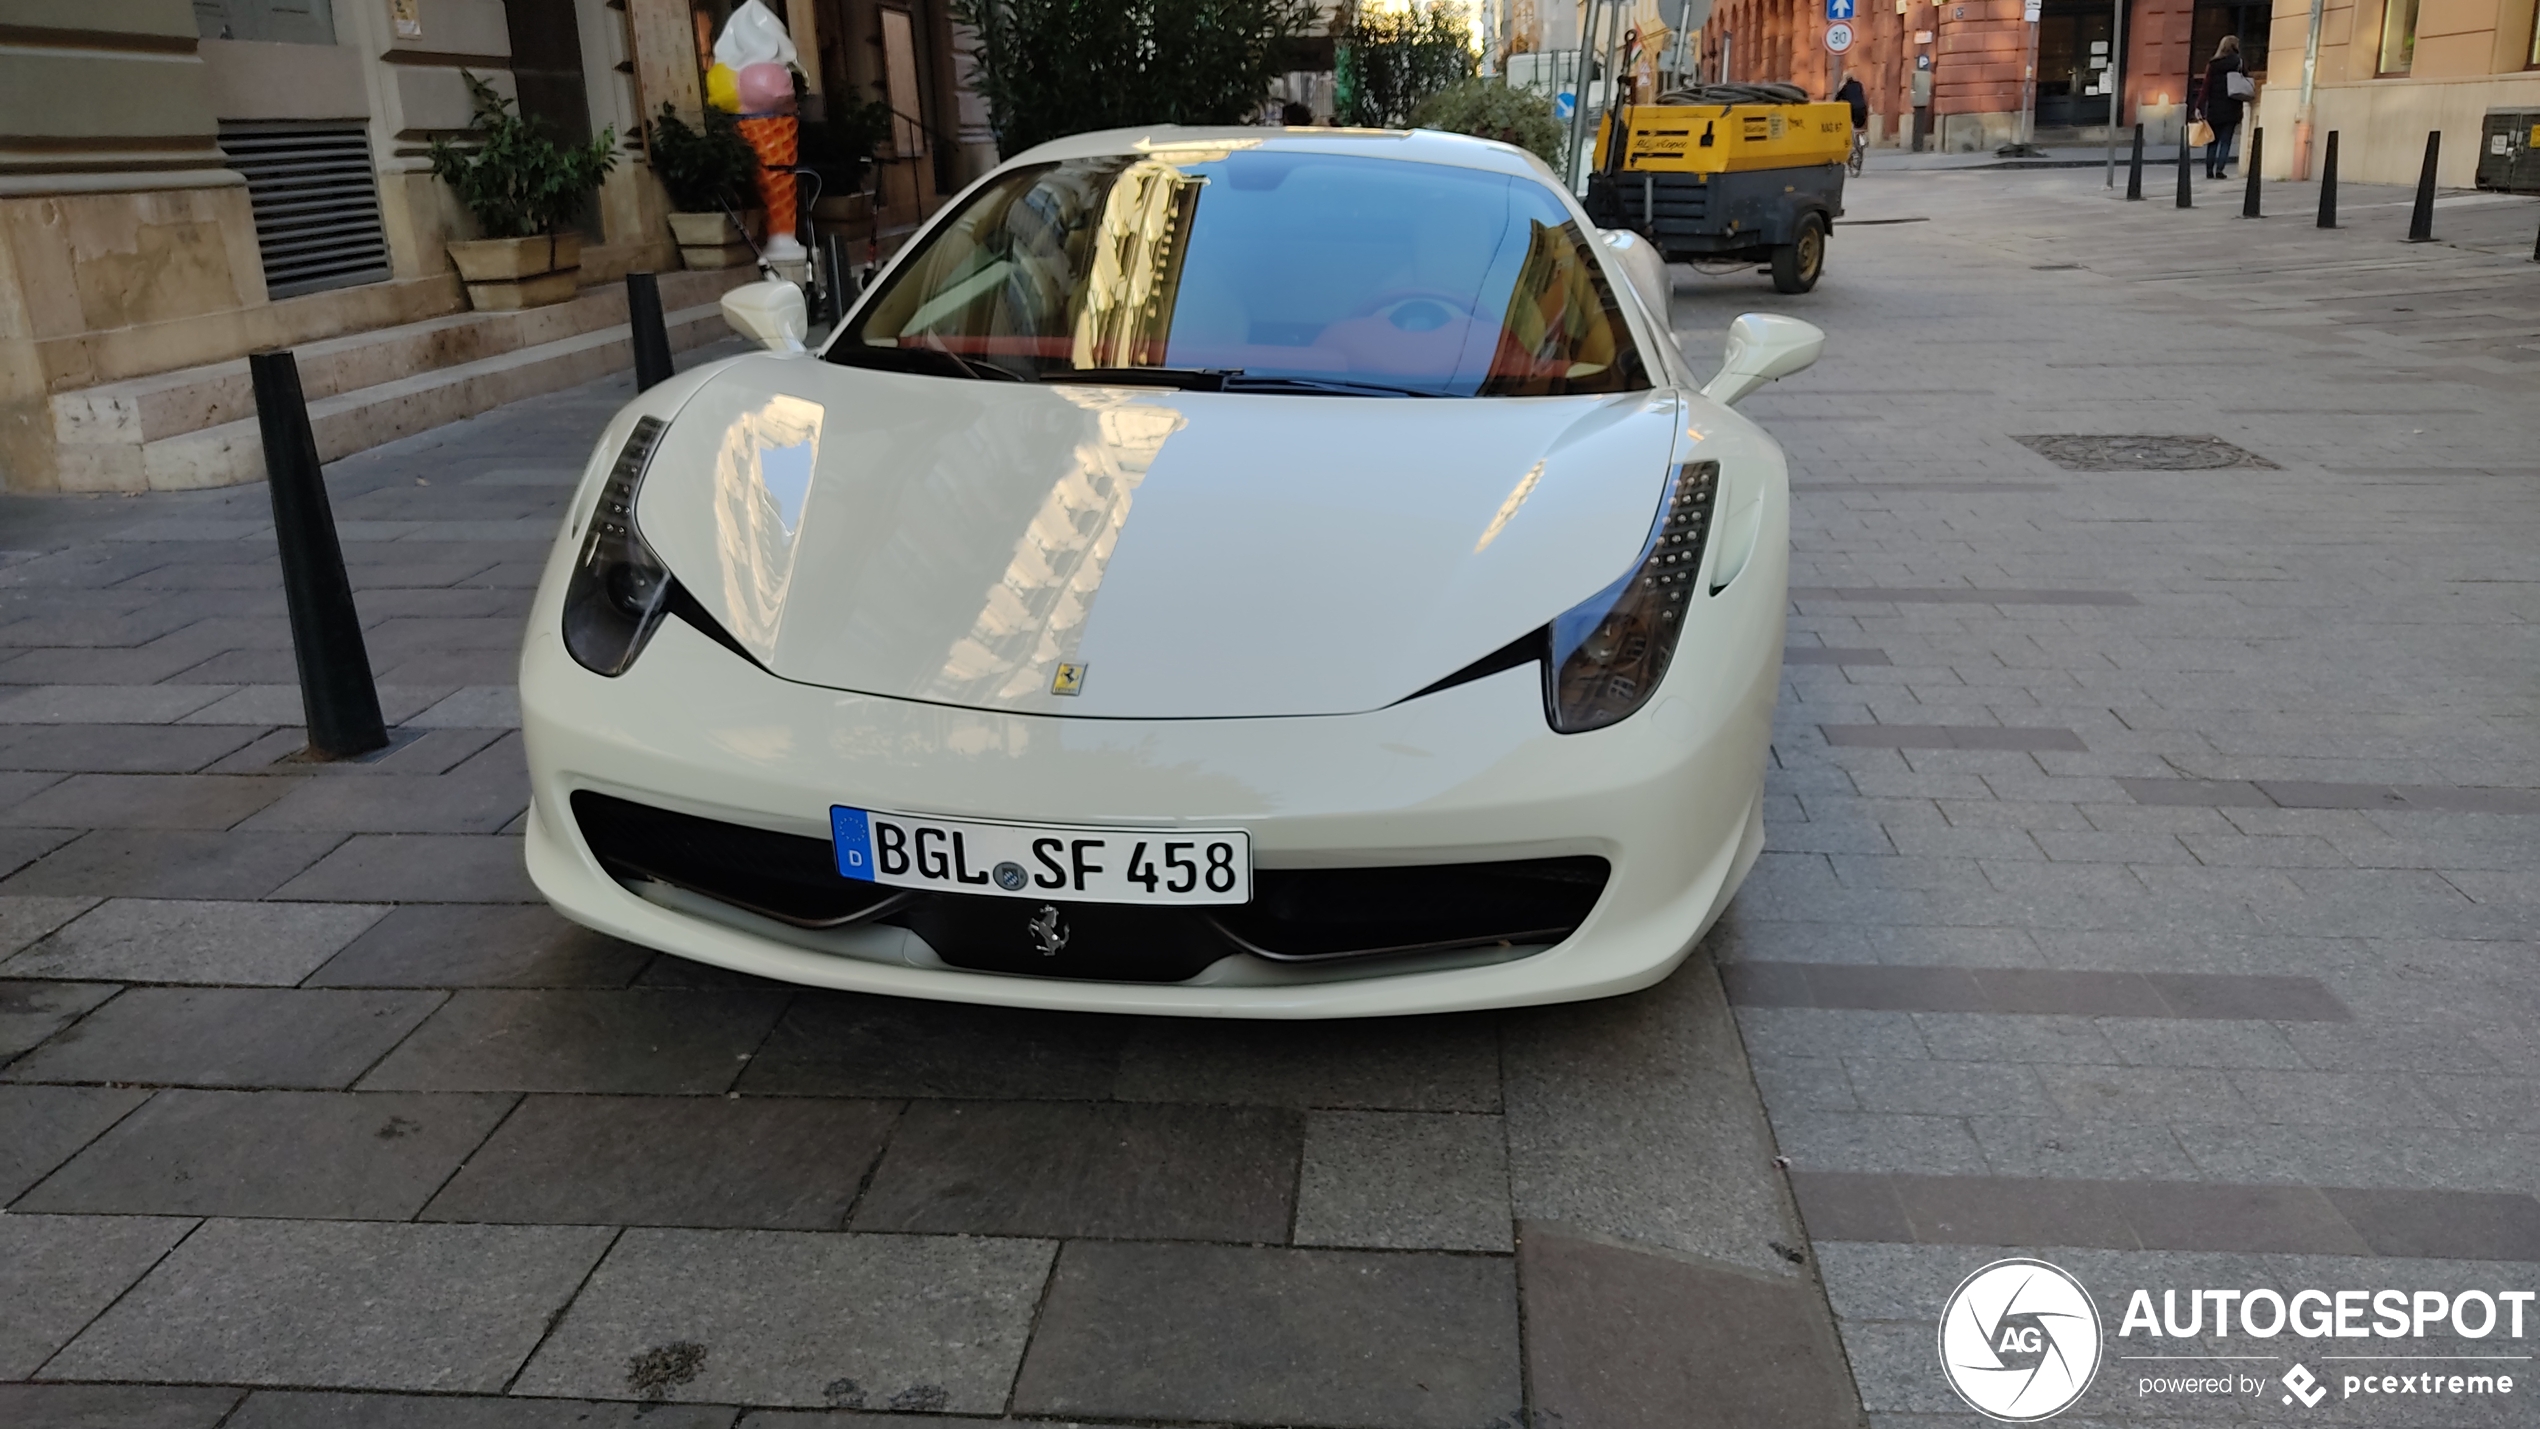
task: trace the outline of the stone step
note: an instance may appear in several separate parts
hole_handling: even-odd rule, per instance
[[[511,312],[467,312],[310,343],[294,349],[304,395],[315,409],[324,400],[573,340],[613,328],[624,339],[627,309],[621,283],[590,287],[569,302]],[[59,394],[50,399],[64,490],[133,490],[157,487],[143,453],[164,441],[253,421],[254,405],[248,363],[242,358]],[[751,269],[665,273],[659,279],[665,310],[712,309],[724,291],[756,277]],[[551,388],[522,389],[522,397]],[[232,479],[257,480],[261,472]]]
[[[630,330],[622,323],[309,401],[308,413],[321,460],[329,461],[509,403],[631,370],[633,363]],[[181,490],[260,482],[266,476],[258,422],[250,417],[151,440],[137,447],[139,481],[113,489]],[[665,315],[673,351],[695,347],[731,334],[718,305],[707,303]],[[71,467],[64,461],[65,489],[71,489]]]

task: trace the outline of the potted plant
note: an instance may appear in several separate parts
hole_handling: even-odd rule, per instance
[[[758,160],[730,116],[709,108],[700,128],[691,128],[666,101],[650,129],[651,167],[667,193],[672,207],[669,223],[686,268],[705,269],[747,265],[753,254],[748,239],[760,233],[760,215],[745,206]]]
[[[472,306],[480,310],[518,309],[569,300],[577,289],[581,234],[567,227],[615,164],[615,134],[610,128],[584,146],[561,147],[546,132],[542,121],[514,113],[511,102],[473,74],[461,71],[470,92],[476,145],[463,149],[436,138],[430,149],[432,173],[452,186],[483,232],[478,240],[449,242],[447,250],[466,285]]]

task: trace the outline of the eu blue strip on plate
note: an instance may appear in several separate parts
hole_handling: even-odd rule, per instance
[[[842,877],[864,881],[873,881],[873,861],[870,849],[870,827],[868,814],[864,810],[834,805],[831,812],[834,851],[837,868]]]

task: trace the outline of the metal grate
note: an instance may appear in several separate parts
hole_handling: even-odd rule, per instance
[[[2216,437],[2140,435],[2118,436],[2076,435],[2016,435],[2012,438],[2069,471],[2181,471],[2232,468],[2275,468],[2277,464]]]
[[[367,133],[363,125],[223,124],[218,140],[231,166],[247,179],[269,298],[273,299],[385,280],[391,275]]]

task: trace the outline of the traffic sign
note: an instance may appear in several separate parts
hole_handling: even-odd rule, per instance
[[[1827,21],[1848,21],[1854,18],[1856,13],[1856,0],[1825,0],[1825,13]]]
[[[1828,25],[1824,41],[1826,47],[1831,53],[1839,55],[1846,53],[1852,47],[1855,38],[1853,28],[1849,23],[1838,21]],[[1830,5],[1837,0],[1829,0]]]

